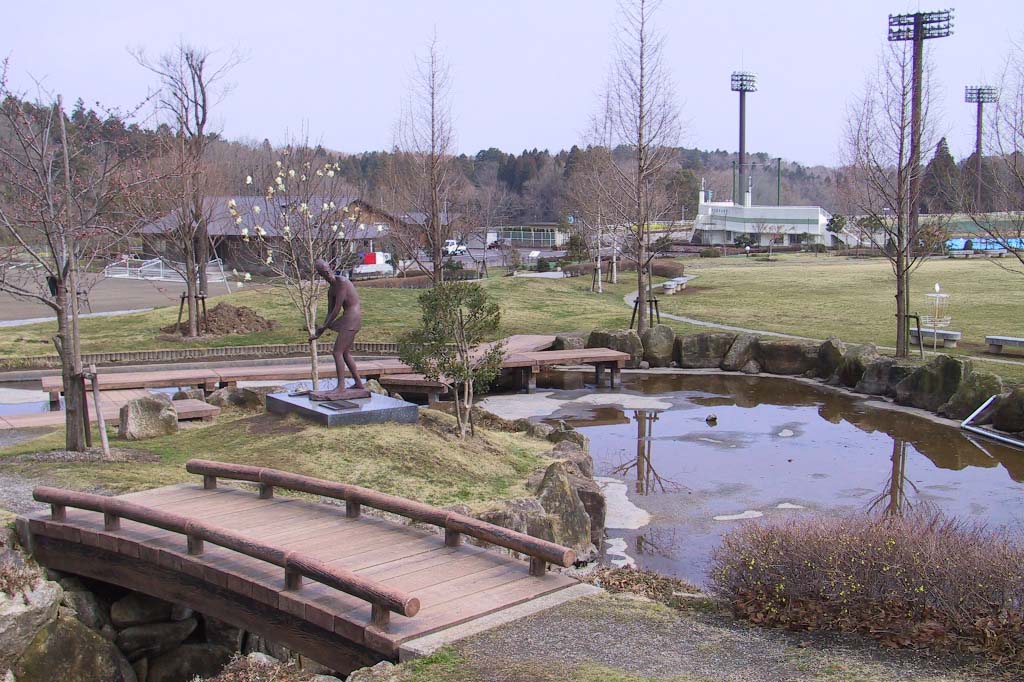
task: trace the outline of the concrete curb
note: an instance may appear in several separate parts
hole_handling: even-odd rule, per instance
[[[602,588],[589,584],[581,583],[495,613],[484,615],[464,623],[402,643],[399,650],[399,661],[404,662],[427,656],[446,646],[480,633],[580,598],[591,596],[605,592]]]

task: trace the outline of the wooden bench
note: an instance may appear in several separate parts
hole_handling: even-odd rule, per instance
[[[955,348],[962,335],[959,331],[926,329],[922,330],[915,328],[910,328],[911,343],[917,344],[919,337],[926,342],[936,340],[941,341],[944,348]]]
[[[100,390],[113,390],[143,388],[191,387],[202,388],[209,392],[217,389],[220,378],[213,369],[194,369],[190,370],[163,370],[115,373],[98,373],[98,382]],[[51,403],[58,403],[61,395],[64,391],[63,379],[61,375],[43,377],[40,381],[42,390],[49,393]]]
[[[518,374],[518,387],[528,393],[536,390],[536,371],[548,367],[571,364],[589,364],[595,366],[595,382],[598,387],[603,383],[604,370],[609,370],[609,387],[614,389],[618,382],[620,371],[630,356],[626,353],[605,348],[591,348],[587,349],[579,349],[514,353],[508,356],[503,363],[503,368],[510,369]]]
[[[988,345],[988,352],[997,354],[1002,352],[1004,346],[1024,347],[1024,338],[1004,336],[996,336],[986,336],[986,342]]]

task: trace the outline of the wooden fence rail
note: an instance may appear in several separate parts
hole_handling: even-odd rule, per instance
[[[368,602],[372,605],[371,621],[377,628],[386,629],[391,611],[409,617],[416,615],[420,608],[419,599],[377,582],[362,577],[350,571],[327,564],[298,552],[285,550],[258,541],[237,532],[184,516],[151,508],[120,499],[42,486],[33,489],[34,500],[51,505],[51,515],[54,521],[65,521],[66,507],[70,507],[103,513],[105,531],[118,531],[122,518],[186,535],[188,555],[202,555],[205,541],[283,568],[285,572],[285,590],[300,590],[305,577]]]
[[[187,462],[186,469],[190,473],[203,475],[205,488],[216,488],[218,477],[259,483],[261,497],[272,497],[274,487],[346,501],[346,514],[351,517],[358,517],[361,504],[445,529],[445,544],[456,547],[465,535],[529,556],[531,575],[543,575],[548,563],[564,567],[572,566],[576,559],[575,551],[569,548],[460,514],[421,503],[354,485],[329,481],[273,469],[239,464],[194,459]]]

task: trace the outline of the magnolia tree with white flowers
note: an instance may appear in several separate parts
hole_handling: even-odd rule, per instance
[[[245,178],[246,185],[254,190],[252,196],[229,200],[228,208],[248,249],[253,268],[270,277],[271,283],[281,288],[300,314],[310,338],[316,333],[319,303],[326,293],[325,282],[315,274],[314,263],[322,258],[339,271],[353,266],[357,257],[346,248],[345,231],[358,222],[358,210],[349,207],[353,200],[352,190],[341,178],[338,165],[317,154],[307,146],[294,146],[283,151],[280,159],[268,164]],[[319,386],[317,341],[311,338],[309,344],[312,363],[311,379],[315,391]]]

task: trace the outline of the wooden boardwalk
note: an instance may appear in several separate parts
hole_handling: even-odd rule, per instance
[[[0,414],[0,430],[9,429],[63,426],[66,420],[64,410],[50,410],[52,411],[15,414]],[[109,390],[100,392],[100,401],[105,423],[109,426],[118,426],[120,418],[120,408],[131,399],[152,395],[150,391],[140,388],[135,389]],[[178,414],[179,421],[197,419],[210,420],[219,415],[221,411],[219,407],[197,400],[190,399],[173,401]],[[91,394],[89,398],[90,422],[97,422]]]
[[[203,475],[203,483],[172,486],[110,498],[49,488],[36,489],[35,499],[51,504],[51,512],[18,518],[18,530],[40,563],[175,601],[280,642],[341,672],[381,657],[395,659],[402,643],[578,584],[573,578],[545,571],[547,562],[570,566],[576,558],[572,550],[453,513],[361,488],[266,469],[193,460],[187,469]],[[274,495],[274,488],[285,488],[347,500],[343,506]],[[530,562],[460,541],[465,534],[531,555]],[[421,522],[414,525],[360,513],[363,506],[377,507]],[[259,491],[218,486],[216,474],[258,482]],[[423,523],[442,527],[445,534],[436,533]]]

